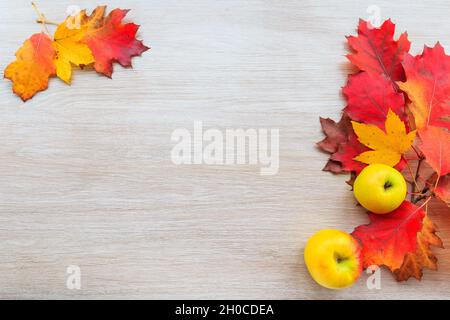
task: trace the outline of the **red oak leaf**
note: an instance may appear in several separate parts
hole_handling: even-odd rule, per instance
[[[383,74],[393,81],[404,80],[404,72],[401,64],[404,54],[410,50],[410,44],[406,32],[401,35],[398,40],[394,40],[395,26],[390,20],[386,20],[380,28],[374,28],[368,21],[360,20],[358,28],[358,36],[347,36],[349,46],[356,52],[346,56],[350,61],[361,70],[373,73]]]
[[[384,125],[389,109],[390,109],[401,118],[402,121],[406,123],[407,117],[405,111],[403,94],[396,91],[393,86],[393,83],[383,75],[374,73],[362,72],[354,75],[350,75],[346,86],[344,87],[343,92],[347,99],[347,105],[344,110],[352,120],[364,123],[377,125],[380,129],[384,130]]]
[[[354,160],[355,157],[361,153],[370,150],[359,142],[357,137],[355,133],[351,131],[348,136],[348,140],[345,142],[340,144],[337,152],[333,153],[329,160],[340,163],[341,171],[349,172],[354,171],[358,174],[367,165],[361,162]]]
[[[402,265],[406,254],[416,251],[417,245],[417,234],[422,228],[424,218],[426,214],[422,208],[418,207],[410,202],[404,201],[400,207],[390,213],[382,215],[369,213],[370,223],[366,225],[362,225],[358,227],[353,231],[352,235],[359,240],[362,246],[363,265],[366,268],[372,265],[385,265],[392,271],[399,269]]]
[[[337,151],[339,147],[339,145],[347,141],[348,134],[352,131],[352,126],[350,120],[344,113],[340,121],[337,123],[333,120],[329,118],[324,118],[320,117],[320,121],[322,129],[326,136],[323,140],[317,143],[317,146],[324,151],[329,153],[333,153]]]
[[[409,108],[413,114],[416,127],[419,131],[425,128],[429,125],[444,127],[450,130],[450,56],[446,55],[442,46],[438,42],[434,48],[425,47],[422,55],[414,57],[406,53],[403,64],[406,75],[407,81],[398,83],[399,87],[406,92],[411,102]]]
[[[352,129],[350,118],[344,113],[337,124],[334,120],[327,118],[328,119],[321,118],[320,120],[323,131],[326,136],[323,140],[317,143],[318,147],[324,151],[331,154],[331,157],[323,169],[325,171],[329,171],[335,173],[348,172],[355,171],[360,172],[365,165],[357,161],[354,161],[353,158],[363,151],[368,150],[358,140]]]
[[[439,127],[429,126],[426,129],[419,132],[419,135],[422,142],[419,147],[425,156],[426,161],[439,176],[445,175],[450,173],[450,133],[444,129]]]

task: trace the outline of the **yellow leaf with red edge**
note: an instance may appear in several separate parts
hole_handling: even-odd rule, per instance
[[[140,55],[150,48],[146,46],[140,41],[135,38],[139,26],[133,23],[121,23],[129,10],[115,9],[105,16],[106,6],[98,6],[89,17],[84,9],[77,16],[67,18],[65,23],[77,24],[75,33],[80,42],[86,45],[91,51],[95,61],[94,66],[96,71],[105,75],[111,77],[113,70],[113,62],[117,62],[126,68],[131,66],[131,58]]]
[[[373,150],[369,151],[365,151],[353,159],[367,164],[382,163],[393,167],[400,162],[402,154],[403,154],[409,150],[416,136],[416,132],[412,131],[407,134],[405,124],[392,110],[389,109],[385,123],[385,132],[376,125],[369,124],[365,124],[352,121],[352,125],[355,133],[362,144]]]
[[[55,74],[56,69],[54,62],[56,53],[52,45],[52,41],[45,33],[39,33],[31,36],[16,53],[16,60],[8,65],[5,70],[4,76],[13,82],[13,91],[25,101],[33,97],[38,92],[48,88],[48,79]]]
[[[437,227],[428,216],[425,216],[423,220],[423,225],[421,230],[417,235],[417,246],[415,251],[407,253],[400,268],[394,271],[394,275],[397,281],[405,281],[412,277],[421,280],[423,273],[423,269],[426,268],[433,270],[437,270],[437,257],[432,253],[431,246],[443,248],[442,240],[436,235]]]

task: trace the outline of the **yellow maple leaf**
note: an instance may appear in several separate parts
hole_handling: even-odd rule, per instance
[[[385,132],[375,125],[359,123],[352,121],[352,125],[355,133],[361,143],[373,150],[371,151],[365,151],[353,159],[367,164],[382,163],[393,167],[400,161],[402,154],[409,150],[416,136],[416,130],[406,133],[405,125],[403,122],[393,111],[389,109],[385,123]]]
[[[75,17],[68,17],[65,21],[58,26],[55,32],[53,46],[57,52],[57,56],[55,60],[56,73],[59,78],[69,84],[71,83],[72,68],[72,64],[78,66],[83,66],[91,64],[95,62],[93,55],[90,49],[82,40],[84,36],[84,26],[76,25],[80,22],[72,21]]]

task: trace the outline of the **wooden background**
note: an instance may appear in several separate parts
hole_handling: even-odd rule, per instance
[[[366,215],[357,207],[344,177],[321,172],[327,157],[316,149],[314,143],[322,138],[318,119],[319,115],[337,118],[344,102],[339,93],[350,70],[346,58],[345,35],[354,34],[359,18],[368,18],[367,7],[378,5],[382,19],[392,17],[399,30],[407,30],[413,43],[411,52],[418,53],[424,44],[432,45],[438,40],[450,51],[449,1],[206,1],[122,1],[102,1],[111,7],[132,8],[128,18],[141,25],[139,36],[153,49],[134,61],[134,70],[116,66],[113,81],[92,72],[76,72],[71,88],[53,78],[49,88],[25,104],[12,94],[10,81],[0,80],[0,298],[196,298],[335,299],[450,298],[450,251],[437,249],[440,271],[426,272],[423,281],[395,282],[389,273],[382,272],[382,290],[368,290],[365,284],[366,275],[352,288],[342,291],[331,291],[318,287],[307,274],[302,258],[305,241],[316,229],[337,228],[348,231],[367,220]],[[280,128],[280,172],[274,176],[261,176],[257,166],[216,166],[198,165],[176,166],[170,161],[171,133],[178,127],[192,128],[195,120],[201,120],[207,128]],[[34,22],[36,16],[28,0],[0,0],[0,66],[2,70],[14,59],[14,53],[26,38],[42,28]],[[62,20],[71,1],[41,1],[37,4],[50,20]],[[444,243],[450,246],[450,218],[442,205],[431,214],[440,227]],[[79,264],[82,274],[82,290],[67,290],[66,285],[66,267]],[[74,1],[82,8],[94,9],[96,1]]]

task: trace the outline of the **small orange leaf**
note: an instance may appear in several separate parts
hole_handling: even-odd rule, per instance
[[[33,97],[38,92],[48,88],[48,79],[55,74],[56,70],[54,62],[56,53],[52,45],[52,41],[45,33],[38,33],[30,37],[16,53],[16,60],[7,66],[5,70],[4,76],[13,82],[13,91],[25,101]]]

